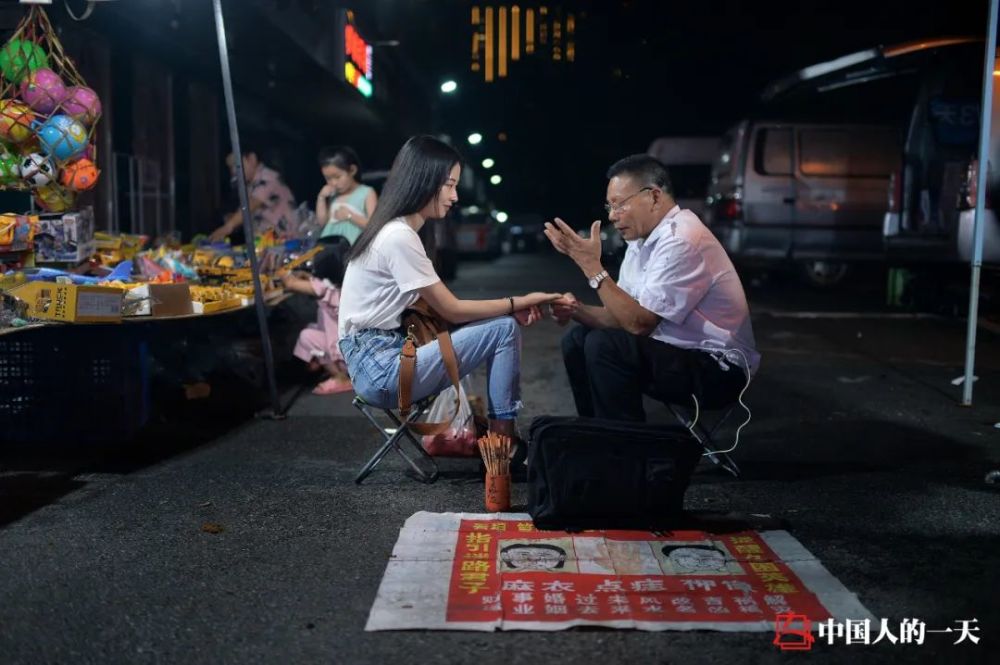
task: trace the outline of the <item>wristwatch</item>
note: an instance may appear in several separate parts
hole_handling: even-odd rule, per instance
[[[596,290],[604,279],[608,278],[609,276],[608,272],[605,270],[592,277],[588,279],[588,283],[590,287]]]

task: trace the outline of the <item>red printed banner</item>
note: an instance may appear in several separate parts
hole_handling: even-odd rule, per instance
[[[678,531],[662,534],[634,531],[587,531],[575,533],[536,530],[527,515],[467,515],[418,513],[407,522],[418,527],[411,542],[404,530],[369,620],[368,630],[423,627],[492,630],[499,628],[554,630],[585,624],[651,630],[703,628],[723,630],[774,630],[775,615],[790,612],[807,615],[815,622],[844,615],[867,618],[868,612],[807,551],[784,531],[724,533]],[[405,569],[409,552],[414,554],[408,573]],[[822,589],[822,598],[813,589]]]

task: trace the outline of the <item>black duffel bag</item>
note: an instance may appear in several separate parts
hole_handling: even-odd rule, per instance
[[[577,417],[541,416],[531,422],[528,460],[529,511],[537,528],[566,530],[599,529],[668,529],[676,525],[683,509],[683,497],[701,453],[700,445],[687,429],[678,425],[660,425]]]

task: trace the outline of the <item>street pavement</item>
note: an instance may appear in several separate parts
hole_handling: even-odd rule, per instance
[[[779,653],[766,633],[744,634],[578,630],[556,633],[363,632],[365,622],[400,526],[415,511],[480,511],[483,488],[472,460],[444,461],[442,478],[431,487],[408,479],[399,460],[389,456],[363,486],[354,485],[354,474],[376,445],[372,429],[350,407],[350,396],[317,397],[306,392],[296,400],[286,420],[248,419],[231,406],[206,404],[187,420],[162,421],[147,438],[113,450],[0,449],[0,663],[540,663],[601,659],[609,663],[786,662],[793,654]],[[756,278],[748,286],[763,365],[746,396],[754,414],[735,455],[745,474],[739,481],[703,465],[687,495],[687,508],[703,514],[770,515],[806,547],[880,619],[917,618],[936,630],[976,617],[981,643],[953,645],[955,634],[927,634],[924,644],[814,645],[810,662],[998,662],[1000,617],[996,596],[1000,583],[1000,495],[983,477],[1000,464],[1000,356],[993,333],[980,331],[975,406],[958,407],[965,327],[960,319],[881,311],[878,278],[840,298]],[[495,297],[535,290],[572,291],[593,300],[581,275],[558,254],[510,255],[493,262],[463,263],[453,287],[462,298]],[[547,321],[524,332],[522,428],[537,414],[572,414],[572,404],[558,351],[559,328]],[[651,420],[667,419],[664,408],[649,403]],[[525,487],[516,484],[513,503],[524,505]]]

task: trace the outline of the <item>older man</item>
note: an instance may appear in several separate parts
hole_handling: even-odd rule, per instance
[[[557,250],[573,259],[601,300],[602,306],[581,305],[571,293],[553,305],[553,314],[561,324],[573,319],[579,323],[563,337],[562,352],[579,415],[644,422],[643,393],[671,403],[715,407],[734,402],[759,364],[746,297],[737,273],[721,245],[695,214],[676,205],[667,169],[660,162],[644,154],[622,158],[608,170],[607,215],[629,245],[616,283],[601,264],[600,221],[594,221],[589,239],[583,239],[560,219],[546,224],[545,233]]]

